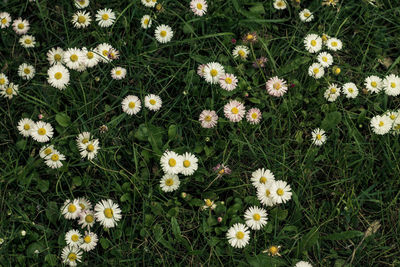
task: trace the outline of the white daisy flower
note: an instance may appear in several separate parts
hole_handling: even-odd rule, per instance
[[[82,242],[82,237],[78,230],[73,230],[75,229],[68,231],[65,235],[65,240],[67,244],[68,245],[72,247],[79,247]]]
[[[245,221],[247,225],[247,226],[253,230],[259,230],[267,224],[267,213],[265,209],[254,206],[249,208],[248,208],[244,214]]]
[[[264,184],[259,185],[257,189],[257,196],[260,202],[266,206],[273,206],[275,203],[272,197],[271,192],[271,187],[275,180],[271,181],[269,181]]]
[[[92,209],[92,205],[90,201],[85,197],[79,197],[78,200],[79,204],[81,208],[82,212],[87,210],[91,210]]]
[[[181,173],[186,176],[192,175],[198,168],[198,160],[196,156],[190,153],[187,152],[182,155],[182,166]]]
[[[234,100],[229,101],[224,107],[224,111],[225,117],[229,119],[232,122],[237,122],[241,121],[245,114],[245,106],[241,102]]]
[[[204,199],[204,201],[205,205],[201,207],[203,208],[200,209],[204,210],[209,209],[214,210],[216,207],[216,203],[215,205],[214,201],[212,201],[209,199]]]
[[[154,7],[156,5],[157,1],[158,0],[141,0],[142,4],[147,7]]]
[[[99,63],[100,59],[100,55],[97,54],[97,51],[93,50],[88,50],[85,46],[81,51],[84,57],[85,63],[85,67],[90,68],[94,67],[95,66]]]
[[[32,128],[32,130],[31,135],[34,140],[38,142],[48,142],[53,136],[53,128],[50,123],[48,123],[41,121],[37,121]]]
[[[322,39],[316,34],[308,34],[305,38],[304,40],[304,44],[307,51],[311,53],[316,53],[320,51],[322,47]]]
[[[53,48],[48,51],[47,54],[47,60],[48,60],[50,65],[58,64],[59,63],[63,63],[63,58],[64,52],[62,48],[58,47],[57,48]]]
[[[204,68],[204,76],[205,80],[209,83],[214,84],[218,83],[221,76],[225,74],[225,72],[224,67],[220,64],[216,62],[210,62],[212,63],[208,63]]]
[[[150,110],[154,111],[158,111],[162,106],[162,102],[161,98],[157,95],[151,94],[145,96],[145,107],[146,107]]]
[[[110,51],[114,51],[114,53],[119,54],[111,45],[106,43],[101,43],[103,44],[99,44],[96,48],[96,52],[97,50],[98,55],[100,55],[100,59],[105,63],[111,62],[114,58],[115,57],[110,57]]]
[[[234,74],[230,74],[226,73],[222,75],[221,75],[219,79],[219,83],[222,89],[227,90],[225,91],[230,91],[234,90],[237,86],[238,80]]]
[[[252,173],[251,181],[252,181],[253,186],[257,189],[258,187],[274,181],[275,181],[275,178],[273,173],[268,169],[260,168],[262,169],[258,169]]]
[[[157,25],[155,32],[155,37],[157,41],[161,43],[165,43],[170,42],[173,36],[173,32],[170,26],[163,24],[158,26]]]
[[[344,93],[347,98],[354,98],[358,96],[359,91],[356,85],[355,84],[350,82],[351,83],[345,83],[342,88],[343,93]]]
[[[77,11],[73,16],[71,21],[75,28],[85,28],[90,25],[90,24],[92,20],[89,12],[83,11]]]
[[[0,27],[1,29],[8,28],[12,20],[12,19],[9,13],[5,12],[1,12],[0,15]]]
[[[312,131],[312,141],[314,145],[320,146],[325,143],[327,138],[325,134],[325,131],[322,129],[317,128]]]
[[[121,104],[122,106],[122,110],[129,115],[134,115],[138,113],[141,109],[141,103],[138,97],[133,95],[127,95],[123,100]]]
[[[393,124],[392,128],[393,132],[393,134],[400,134],[400,115],[398,115],[394,121]]]
[[[160,159],[160,163],[164,172],[168,174],[178,174],[180,173],[182,168],[183,162],[182,156],[181,156],[176,153],[172,151],[165,151]]]
[[[62,164],[61,160],[66,160],[65,156],[56,150],[54,149],[51,154],[50,154],[45,158],[46,160],[45,162],[47,166],[53,169],[59,168],[63,166],[63,162]]]
[[[321,64],[317,63],[313,63],[309,68],[308,71],[309,76],[310,76],[316,79],[320,79],[325,73],[324,69]]]
[[[341,89],[340,88],[339,86],[333,83],[334,84],[330,84],[327,90],[325,91],[324,96],[329,102],[334,102],[340,94]]]
[[[386,76],[382,83],[382,87],[386,94],[390,96],[398,96],[400,93],[400,77],[396,75],[392,74],[387,76]]]
[[[113,79],[118,80],[124,79],[126,76],[127,70],[124,68],[120,67],[116,67],[111,70],[111,75]]]
[[[367,77],[364,84],[367,90],[371,93],[377,93],[381,91],[382,89],[382,79],[377,76],[372,75],[372,76]]]
[[[81,206],[80,208],[78,199],[74,199],[72,202],[70,199],[67,199],[64,203],[61,209],[61,213],[64,215],[65,219],[74,219],[78,218],[81,211]]]
[[[200,123],[201,121],[201,126],[204,128],[212,128],[216,126],[218,121],[218,116],[214,110],[203,110],[200,115],[199,118]]]
[[[287,8],[287,5],[285,0],[275,0],[273,4],[274,8],[278,10],[283,10]]]
[[[35,42],[35,37],[34,37],[31,35],[24,35],[19,39],[19,43],[25,48],[31,48],[35,47],[36,41]]]
[[[277,76],[270,78],[266,83],[266,88],[268,92],[271,96],[280,97],[284,95],[287,92],[288,88],[285,80],[280,78]]]
[[[226,236],[230,245],[235,248],[242,248],[246,246],[249,242],[250,238],[250,231],[249,231],[247,226],[243,224],[240,223],[236,223],[229,229]]]
[[[28,20],[22,19],[23,18],[19,18],[15,20],[14,21],[12,25],[14,30],[16,34],[21,35],[26,34],[30,28]]]
[[[197,69],[197,73],[200,77],[204,78],[205,73],[204,69],[205,71],[206,64],[203,64],[199,65]]]
[[[88,0],[74,0],[75,4],[75,5],[78,9],[82,9],[86,8],[89,4],[90,1]]]
[[[66,88],[66,87],[69,83],[70,79],[70,75],[68,69],[64,67],[64,66],[60,64],[56,64],[48,69],[48,83],[52,86],[56,88],[61,90]]]
[[[342,49],[342,43],[339,39],[335,38],[329,38],[326,43],[326,45],[328,49],[333,51],[337,51]]]
[[[0,87],[0,94],[6,98],[11,99],[14,97],[12,96],[18,95],[19,90],[19,86],[18,85],[13,83],[10,83],[6,86],[4,86]]]
[[[237,45],[232,52],[232,54],[234,58],[238,58],[238,57],[244,60],[246,59],[249,53],[249,51],[248,47],[241,45]]]
[[[144,15],[141,19],[141,26],[143,29],[147,29],[151,27],[152,21],[151,17],[149,16],[151,15]]]
[[[383,135],[388,133],[392,128],[393,123],[389,116],[385,115],[379,116],[381,115],[376,115],[378,116],[375,116],[371,119],[370,124],[374,133],[378,135]]]
[[[397,118],[399,115],[399,111],[389,111],[384,115],[386,115],[394,122]]]
[[[255,124],[259,124],[262,117],[261,111],[257,108],[250,108],[247,113],[246,118],[249,123],[254,125]]]
[[[25,80],[29,80],[33,78],[35,74],[35,68],[31,65],[29,65],[25,63],[24,63],[20,65],[18,69],[18,75]]]
[[[97,203],[94,207],[96,220],[105,228],[112,228],[116,226],[118,221],[120,221],[122,217],[121,213],[121,209],[119,208],[118,204],[115,203],[110,199],[106,200],[101,200],[101,202]]]
[[[92,250],[96,247],[98,240],[97,234],[93,233],[94,232],[89,232],[85,231],[85,235],[83,236],[82,243],[80,246],[81,249],[87,252]]]
[[[105,8],[105,9],[98,10],[96,14],[96,20],[98,23],[100,27],[110,27],[114,22],[116,18],[115,13],[110,9]]]
[[[299,261],[299,263],[298,261],[294,267],[311,267],[313,266],[309,263],[305,261]]]
[[[322,52],[318,54],[317,59],[319,63],[320,63],[322,67],[326,68],[332,65],[333,63],[333,59],[332,55],[326,52]]]
[[[77,136],[76,141],[79,149],[80,144],[84,145],[88,143],[89,142],[91,138],[91,134],[88,132],[85,132],[81,133]]]
[[[65,51],[63,56],[63,60],[68,68],[75,70],[79,70],[79,69],[86,64],[85,57],[86,57],[79,48],[70,48],[69,49]]]
[[[0,88],[7,86],[9,82],[8,78],[4,73],[0,73]]]
[[[82,255],[82,251],[77,247],[65,246],[62,252],[62,253],[61,257],[64,264],[71,266],[77,266],[77,262],[81,262]]]
[[[273,200],[273,202],[278,204],[285,203],[289,200],[291,199],[292,194],[290,185],[287,184],[287,182],[279,180],[277,180],[273,182],[270,189],[271,193],[271,197]]]
[[[193,13],[198,16],[202,16],[207,12],[207,8],[208,6],[206,1],[204,0],[192,0],[190,3],[190,7]]]
[[[54,152],[54,150],[55,150],[53,145],[45,145],[44,147],[43,145],[39,152],[40,157],[43,159],[47,158],[48,156]]]
[[[312,14],[310,10],[306,9],[303,9],[299,14],[300,20],[303,22],[310,22],[314,19],[314,15]]]
[[[82,158],[86,158],[89,160],[93,160],[96,156],[100,148],[98,139],[94,139],[92,140],[91,140],[85,144],[79,144],[79,146],[80,154]]]
[[[29,137],[31,134],[31,132],[35,123],[34,121],[28,118],[22,118],[18,123],[17,129],[19,130],[19,133],[25,137]]]
[[[160,186],[162,191],[167,192],[172,192],[178,189],[180,184],[180,181],[178,175],[174,174],[166,174],[161,178],[160,182]]]
[[[82,226],[81,227],[82,229],[86,227],[90,230],[90,229],[95,223],[95,217],[93,211],[89,210],[86,210],[79,213],[79,217],[78,224]]]

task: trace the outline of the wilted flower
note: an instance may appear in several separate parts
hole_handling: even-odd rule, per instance
[[[216,177],[220,177],[226,174],[227,175],[229,175],[231,173],[231,169],[227,166],[226,166],[223,164],[219,164],[217,165],[213,168],[213,172],[214,171],[218,173],[218,176]]]
[[[265,67],[265,62],[267,62],[267,58],[263,57],[259,57],[261,58],[257,58],[253,63],[253,67],[256,68],[261,68]]]

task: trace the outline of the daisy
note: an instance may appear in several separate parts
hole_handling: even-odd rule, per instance
[[[212,62],[207,64],[206,65],[204,68],[204,76],[205,80],[209,83],[214,84],[218,83],[220,78],[224,73],[225,75],[224,67],[220,64],[216,62]]]
[[[273,257],[276,256],[282,256],[279,253],[279,251],[281,247],[282,246],[273,246],[275,245],[270,246],[267,250],[261,252],[264,253],[268,252],[268,255]]]
[[[63,250],[61,256],[64,264],[71,266],[77,266],[77,262],[81,262],[82,255],[82,251],[77,247],[66,246]]]
[[[246,246],[249,242],[250,238],[250,231],[249,231],[247,226],[243,224],[240,223],[236,223],[229,229],[226,236],[230,245],[235,248],[242,248]]]
[[[117,54],[119,54],[111,45],[106,43],[101,43],[103,44],[99,44],[96,48],[97,53],[102,57],[99,58],[103,61],[101,62],[107,63],[113,60],[113,57],[109,57],[110,50],[111,51],[116,51]]]
[[[60,64],[56,64],[48,69],[48,83],[52,86],[56,88],[61,90],[67,88],[65,87],[69,84],[70,78],[69,70]]]
[[[322,39],[316,34],[309,34],[305,37],[304,42],[304,44],[307,51],[311,53],[315,53],[320,51],[322,47]]]
[[[266,84],[266,88],[268,92],[271,96],[281,97],[282,96],[287,92],[288,88],[286,84],[286,81],[275,76],[269,79]]]
[[[237,122],[241,121],[245,114],[245,106],[241,102],[234,100],[232,100],[224,106],[224,111],[225,117],[229,119],[232,122]]]
[[[1,88],[8,85],[9,82],[7,77],[4,73],[0,73],[0,88]]]
[[[242,39],[244,43],[253,43],[257,42],[258,39],[257,34],[256,32],[250,32],[246,34],[245,34]]]
[[[82,65],[85,65],[85,56],[80,49],[76,48],[69,48],[69,49],[65,51],[63,56],[63,60],[68,68],[75,70],[81,69]]]
[[[393,130],[393,134],[399,134],[400,132],[400,116],[396,116],[398,117],[394,120],[392,130]]]
[[[141,20],[141,26],[143,29],[147,29],[151,27],[152,21],[151,17],[149,16],[151,15],[144,15]]]
[[[312,131],[312,141],[314,145],[320,146],[325,143],[327,138],[326,139],[325,131],[322,129],[317,128]]]
[[[84,145],[88,143],[90,141],[91,135],[89,132],[84,132],[82,133],[81,133],[77,136],[76,141],[79,148],[80,144]]]
[[[275,178],[273,173],[268,169],[260,168],[262,169],[258,169],[252,173],[252,175],[251,180],[253,185],[256,189],[260,186],[265,185],[268,183],[275,181]]]
[[[119,51],[113,48],[110,48],[110,49],[107,54],[107,58],[111,60],[114,60],[119,58]]]
[[[200,123],[201,121],[201,126],[204,128],[212,128],[216,126],[218,121],[218,116],[214,110],[203,110],[200,115],[199,118]]]
[[[187,152],[182,155],[182,166],[181,173],[186,176],[192,175],[198,168],[198,160],[196,156],[190,153]]]
[[[173,36],[173,32],[170,26],[163,24],[158,26],[157,27],[155,31],[155,37],[157,41],[161,43],[165,43],[170,42]]]
[[[29,137],[31,134],[32,129],[35,123],[35,122],[28,118],[22,118],[18,123],[17,129],[19,130],[19,133],[25,137]]]
[[[0,15],[0,25],[1,29],[3,29],[9,27],[10,23],[11,23],[12,19],[9,13],[5,12],[1,12]]]
[[[386,94],[390,96],[398,96],[400,93],[400,77],[396,75],[392,74],[387,76],[386,76],[382,83],[382,87]]]
[[[377,76],[372,75],[372,76],[367,77],[364,84],[367,90],[371,93],[377,93],[381,91],[382,89],[382,80]]]
[[[160,163],[164,172],[168,174],[179,174],[181,171],[183,164],[183,160],[182,156],[181,156],[176,153],[172,151],[171,151],[166,150],[160,159]]]
[[[333,63],[333,59],[332,55],[326,52],[322,52],[318,54],[317,59],[319,63],[320,63],[322,67],[326,68],[332,65]]]
[[[381,115],[374,116],[371,120],[370,124],[374,133],[379,135],[383,135],[387,133],[391,130],[392,126],[392,121],[389,116],[385,115],[379,116]]]
[[[110,27],[114,22],[116,18],[115,13],[110,9],[104,8],[106,9],[99,10],[97,11],[96,16],[96,20],[98,23],[100,27]]]
[[[86,158],[89,160],[93,160],[96,156],[100,148],[98,139],[94,139],[92,140],[91,140],[85,144],[79,144],[79,146],[80,154],[82,158]]]
[[[299,263],[298,261],[294,267],[311,267],[313,266],[309,263],[305,261],[299,261]]]
[[[19,86],[13,83],[10,83],[6,86],[0,87],[1,91],[0,90],[0,94],[4,96],[5,98],[12,99],[14,95],[18,95],[19,90]]]
[[[116,226],[118,221],[120,221],[122,217],[121,213],[121,209],[119,208],[118,204],[115,203],[110,199],[106,200],[102,200],[101,202],[97,203],[94,209],[95,211],[95,216],[97,221],[106,228],[112,228]]]
[[[249,51],[248,47],[240,45],[239,45],[237,46],[236,46],[232,53],[233,57],[236,58],[240,57],[241,59],[245,60],[247,57],[249,53]]]
[[[82,9],[86,8],[89,4],[89,0],[74,0],[75,4],[76,7],[80,9]]]
[[[200,65],[199,65],[197,69],[197,73],[200,77],[204,78],[205,72],[205,70],[206,64],[202,64]]]
[[[273,206],[275,203],[274,199],[272,198],[271,189],[272,185],[275,181],[274,179],[273,181],[269,181],[264,184],[259,185],[257,189],[257,196],[260,202],[266,206]]]
[[[235,75],[233,74],[226,74],[228,73],[221,75],[219,79],[219,83],[222,89],[227,90],[225,91],[230,91],[234,90],[237,86],[237,83],[238,81]]]
[[[98,239],[97,234],[93,233],[94,232],[89,232],[85,231],[85,235],[83,236],[82,243],[80,246],[81,249],[87,252],[94,249],[96,247]]]
[[[207,12],[207,8],[208,6],[206,1],[204,0],[192,0],[190,3],[190,7],[193,13],[198,16],[202,16]]]
[[[314,63],[309,67],[308,72],[309,76],[310,76],[316,79],[320,79],[325,73],[324,69],[322,65],[318,63]]]
[[[322,5],[333,6],[334,6],[340,1],[338,0],[323,0]]]
[[[213,171],[217,173],[218,173],[217,178],[219,178],[224,175],[229,175],[231,173],[231,169],[227,166],[223,164],[217,164],[214,168],[213,166]]]
[[[26,34],[30,28],[28,20],[24,20],[21,18],[17,18],[19,19],[14,20],[13,25],[12,23],[13,29],[16,33],[16,34],[21,35]]]
[[[129,95],[125,97],[121,103],[122,107],[122,110],[129,115],[134,115],[138,113],[141,109],[141,103],[138,97],[133,95]]]
[[[125,68],[120,67],[116,67],[111,70],[111,74],[112,78],[116,80],[120,80],[125,78],[127,72]]]
[[[345,83],[342,88],[343,93],[344,93],[347,98],[353,98],[357,97],[359,91],[355,84],[350,82],[351,83]]]
[[[384,115],[386,115],[394,122],[397,118],[399,116],[399,112],[397,111],[389,111]]]
[[[47,54],[47,60],[48,60],[50,65],[58,64],[59,63],[63,63],[63,58],[64,52],[62,48],[58,47],[57,48],[53,48],[48,51]]]
[[[256,68],[261,68],[265,67],[265,63],[267,62],[267,58],[263,57],[259,57],[261,58],[257,58],[255,61],[254,63],[253,61],[253,67]]]
[[[264,226],[267,224],[267,213],[265,209],[254,206],[247,209],[244,215],[245,221],[246,221],[246,225],[253,230],[259,230]]]
[[[68,245],[72,247],[79,247],[82,242],[82,237],[78,230],[71,230],[67,232],[65,236],[65,240],[67,244]]]
[[[209,209],[214,210],[216,207],[216,203],[215,205],[214,201],[212,201],[209,199],[204,199],[204,201],[205,205],[201,207],[203,208],[200,209],[204,210]]]
[[[86,210],[79,213],[79,217],[78,224],[83,226],[81,226],[82,229],[86,227],[89,229],[94,226],[95,221],[95,217],[93,211],[89,210]]]
[[[283,10],[287,8],[287,5],[285,1],[283,0],[275,0],[273,4],[274,8],[278,10]]]
[[[39,152],[39,156],[43,159],[47,158],[48,156],[54,152],[54,150],[55,150],[53,145],[47,145],[46,147],[46,145],[42,147]]]
[[[180,181],[178,175],[174,174],[166,174],[161,178],[160,182],[160,186],[162,191],[167,192],[172,192],[178,189],[180,184]]]
[[[325,91],[324,96],[329,102],[334,102],[340,94],[341,89],[335,84],[330,84],[327,90]]]
[[[88,50],[85,46],[81,51],[84,57],[85,65],[86,66],[84,67],[91,68],[97,65],[100,59],[100,57],[97,53],[97,52],[93,50]]]
[[[25,63],[24,63],[20,65],[18,69],[18,75],[25,80],[28,80],[33,78],[35,74],[35,70],[33,66]]]
[[[313,20],[314,19],[314,15],[312,14],[310,10],[306,9],[302,10],[299,14],[300,18],[302,22],[309,22]]]
[[[87,210],[91,210],[92,209],[92,205],[90,201],[84,197],[79,197],[78,200],[79,204],[81,208],[82,212]]]
[[[79,201],[76,199],[75,198],[72,202],[70,199],[67,199],[64,203],[61,209],[62,214],[64,215],[65,219],[74,219],[78,218],[81,211],[81,207],[79,205]]]
[[[34,140],[38,142],[48,142],[53,136],[53,127],[48,123],[41,121],[37,121],[32,128],[32,130],[31,135]]]
[[[63,163],[60,161],[66,159],[64,155],[60,153],[56,150],[54,149],[51,154],[50,154],[45,158],[46,160],[45,162],[47,166],[53,169],[59,168],[63,166]]]
[[[24,35],[19,39],[19,43],[25,48],[30,48],[35,47],[36,42],[35,41],[35,37],[34,37],[31,35]]]
[[[331,38],[330,36],[324,33],[323,33],[321,37],[322,40],[324,44],[328,41],[327,40]]]
[[[259,124],[259,123],[261,119],[261,111],[257,108],[250,108],[252,109],[248,110],[246,117],[247,121],[251,124]]]
[[[154,7],[156,5],[157,1],[158,0],[141,0],[142,4],[147,7]]]
[[[145,96],[145,107],[146,107],[150,110],[154,111],[158,111],[162,106],[162,102],[161,98],[157,95],[151,94]]]
[[[90,25],[90,24],[92,20],[90,16],[90,13],[85,11],[77,11],[73,16],[71,21],[75,28],[85,28]]]
[[[339,39],[335,38],[329,38],[326,43],[326,45],[328,49],[333,51],[337,51],[342,49],[342,43]]]
[[[290,185],[289,185],[284,181],[278,180],[274,182],[273,182],[270,189],[271,193],[271,197],[273,200],[273,202],[278,204],[285,203],[289,200],[291,199],[292,194]]]

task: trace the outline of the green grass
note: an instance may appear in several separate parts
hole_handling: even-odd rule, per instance
[[[400,185],[399,138],[391,135],[379,136],[373,134],[369,126],[370,118],[387,110],[400,108],[400,99],[382,94],[368,95],[362,93],[363,81],[368,75],[384,76],[389,73],[398,73],[400,44],[400,7],[392,0],[378,0],[378,8],[361,1],[343,1],[335,8],[321,6],[321,1],[302,1],[302,6],[315,13],[314,22],[303,24],[298,17],[299,10],[290,5],[288,10],[276,12],[269,1],[209,1],[209,11],[205,17],[195,17],[189,10],[189,1],[161,1],[165,11],[159,13],[145,7],[138,1],[92,1],[88,9],[93,15],[97,9],[108,7],[119,13],[113,28],[101,29],[93,21],[89,28],[81,30],[73,29],[70,20],[75,9],[71,1],[42,1],[36,2],[10,0],[0,4],[1,10],[30,20],[31,31],[40,45],[30,50],[23,49],[11,29],[1,30],[0,70],[20,86],[20,94],[11,100],[1,99],[0,156],[0,237],[6,240],[0,247],[0,266],[58,266],[66,232],[78,225],[60,216],[59,209],[65,199],[86,196],[94,203],[106,197],[118,202],[123,212],[123,218],[116,228],[105,231],[98,225],[93,229],[101,238],[97,248],[84,256],[82,265],[110,266],[292,266],[299,260],[307,260],[315,266],[400,266],[399,189]],[[288,181],[293,189],[293,198],[289,203],[268,209],[270,223],[262,230],[254,233],[248,246],[243,250],[231,248],[225,238],[226,231],[234,222],[243,222],[243,212],[251,205],[259,203],[250,180],[252,171],[262,167],[270,169],[277,179]],[[101,64],[83,73],[71,71],[71,84],[67,90],[60,91],[46,84],[48,64],[45,53],[52,47],[92,47],[106,41],[120,51],[122,57],[111,64]],[[338,77],[330,74],[318,81],[308,77],[307,70],[315,58],[304,50],[303,39],[306,33],[325,33],[343,40],[344,50],[334,54],[335,64],[343,70]],[[56,129],[52,142],[68,159],[60,170],[50,170],[38,156],[39,144],[18,134],[16,126],[20,118],[27,117],[36,120],[40,112]],[[158,160],[166,148],[180,153],[191,151],[199,157],[199,169],[192,177],[182,178],[181,187],[174,193],[163,193],[159,187],[159,180],[163,174]],[[223,92],[219,87],[206,84],[196,73],[197,65],[217,60],[240,78],[239,88],[231,93]],[[264,112],[261,124],[252,126],[245,122],[232,124],[223,117],[223,107],[231,99],[243,100],[247,108],[258,107]],[[120,102],[128,94],[138,95],[142,100],[147,93],[159,94],[164,102],[162,108],[157,114],[144,109],[136,116],[131,117],[121,112]],[[76,134],[87,130],[100,140],[101,150],[94,162],[81,161],[75,142]],[[360,88],[360,95],[352,101],[341,96],[335,103],[328,103],[322,95],[329,82],[343,83],[351,81]],[[231,57],[232,38],[239,40],[247,31],[256,31],[261,40],[251,47],[253,56],[245,63]],[[277,75],[296,85],[282,98],[271,98],[265,91],[265,80]],[[210,130],[200,128],[198,117],[202,109],[215,109],[221,118],[217,127]],[[175,32],[172,42],[160,46],[153,38],[154,25],[169,24]],[[24,82],[17,75],[18,65],[24,62],[34,64],[37,74],[32,81]],[[311,145],[311,130],[324,126],[329,140],[321,148]],[[109,73],[113,65],[128,68],[128,79],[113,82]],[[212,169],[218,162],[231,166],[232,174],[210,183],[216,178]],[[147,32],[140,28],[140,17],[150,13],[157,17]],[[199,210],[205,198],[215,199],[219,207],[213,212]],[[269,60],[262,72],[251,67],[254,57],[266,56]],[[261,252],[271,245],[281,245],[280,257],[272,258]],[[382,224],[377,232],[366,237],[365,233],[375,220]],[[392,59],[393,63],[388,69],[377,61],[386,58]],[[65,114],[71,120],[60,124],[56,114]],[[103,124],[108,126],[108,132],[101,134],[98,129]],[[27,236],[21,237],[20,230],[26,230]],[[189,194],[185,199],[180,196],[182,192]]]

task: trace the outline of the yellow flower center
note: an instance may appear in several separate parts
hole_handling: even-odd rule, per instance
[[[380,121],[379,124],[380,127],[384,126],[384,122],[382,121]]]
[[[93,59],[94,55],[94,53],[92,52],[88,52],[87,55],[88,60],[89,59]]]
[[[54,161],[58,161],[59,159],[59,155],[58,154],[54,154],[51,156],[51,160]]]
[[[1,19],[1,23],[4,24],[8,23],[7,22],[7,20],[8,19],[5,18]]]
[[[239,111],[238,108],[234,107],[231,109],[231,112],[234,114],[238,114]]]
[[[47,155],[51,154],[52,153],[52,149],[51,148],[47,148],[44,150],[44,154]]]
[[[77,257],[78,256],[74,253],[70,253],[68,256],[68,259],[71,261],[76,261]]]
[[[104,55],[102,56],[107,56],[108,54],[108,50],[103,50],[102,54]]]
[[[136,106],[135,102],[129,102],[129,105],[128,105],[130,109],[136,108],[134,107]]]
[[[314,74],[318,74],[320,70],[318,69],[320,68],[314,68],[313,71]]]
[[[265,184],[267,182],[267,178],[263,176],[261,178],[260,176],[259,182],[263,184]]]
[[[29,124],[25,124],[23,128],[25,129],[23,130],[29,130],[30,129],[30,125]]]
[[[284,5],[285,4],[281,1],[277,2],[277,4],[278,7],[283,7]]]
[[[251,34],[248,34],[246,37],[247,40],[249,41],[253,39],[255,37]]]
[[[210,199],[206,199],[205,201],[205,205],[209,207],[210,207],[214,204],[213,203]]]
[[[111,208],[107,208],[104,210],[104,214],[106,218],[112,218],[113,216],[113,210]]]
[[[4,78],[0,78],[0,85],[4,85],[5,83],[5,79]]]
[[[322,136],[319,134],[316,135],[317,140],[321,140]]]
[[[24,43],[27,44],[31,44],[32,42],[32,40],[28,38],[24,40]]]
[[[84,138],[83,140],[82,138],[82,143],[85,144],[90,141],[86,138]]]
[[[238,53],[240,57],[244,58],[246,54],[244,51],[245,50],[239,50]]]
[[[307,12],[305,14],[304,12],[304,16],[307,18],[310,17],[311,14]]]
[[[325,34],[322,35],[322,40],[325,41],[329,40],[328,39],[327,35]]]
[[[120,76],[122,72],[120,71],[122,70],[117,70],[116,73],[116,75]]]
[[[71,239],[73,242],[77,242],[79,240],[79,236],[75,234],[74,233],[71,237]]]
[[[168,186],[172,186],[174,183],[174,182],[172,178],[169,178],[165,180],[165,184]]]
[[[197,4],[197,9],[202,10],[202,4],[200,3]]]
[[[68,207],[68,212],[70,213],[74,213],[76,210],[76,206],[74,204],[70,204]]]
[[[75,54],[74,54],[70,56],[70,60],[73,62],[76,62],[78,60],[78,56]]]
[[[144,21],[144,24],[147,25],[148,25],[149,21],[150,20],[146,18]]]
[[[232,83],[232,79],[230,77],[226,77],[225,80],[225,81],[227,84],[231,84]]]
[[[322,59],[325,63],[326,62],[328,61],[328,58],[325,56],[323,56]]]
[[[170,158],[168,162],[168,163],[170,167],[174,167],[176,164],[176,160],[172,158]]]
[[[13,89],[10,87],[9,86],[6,90],[6,92],[9,96],[10,95],[13,93]]]
[[[269,249],[269,253],[272,255],[276,255],[278,252],[278,248],[275,246],[271,246]]]
[[[341,70],[340,68],[336,68],[335,70],[335,74],[338,74],[336,75],[340,74]]]
[[[93,144],[89,144],[86,149],[88,152],[93,152],[94,150],[95,149]]]
[[[239,239],[243,239],[245,235],[243,232],[239,231],[236,233],[236,238]]]
[[[211,122],[212,117],[208,115],[206,116],[205,117],[205,121],[209,122],[210,120]]]
[[[92,223],[94,221],[94,217],[91,215],[87,215],[85,218],[86,223]]]
[[[348,88],[348,92],[353,93],[354,91],[354,89],[352,88]]]
[[[82,24],[86,22],[86,20],[85,16],[78,16],[78,22]]]
[[[335,47],[339,44],[335,41],[334,41],[330,44],[334,47]]]
[[[29,68],[25,68],[24,71],[25,74],[30,74],[30,72],[31,72]]]
[[[44,128],[39,128],[38,130],[38,134],[41,135],[45,135],[46,133],[46,129]]]
[[[372,87],[376,88],[377,86],[377,82],[373,81],[372,80],[371,85]]]
[[[152,105],[155,105],[156,103],[157,102],[153,99],[150,99],[149,103]]]
[[[57,72],[56,74],[55,72],[54,78],[58,80],[60,80],[62,77],[63,76],[61,72]]]
[[[163,29],[160,33],[161,38],[162,37],[165,37],[167,34],[168,33],[164,30]]]
[[[284,193],[283,189],[282,190],[281,188],[277,189],[277,193],[276,191],[277,195],[282,196]]]
[[[396,117],[393,113],[391,116],[390,114],[390,119],[394,120]]]
[[[61,59],[61,55],[59,54],[55,54],[54,57],[55,62],[56,61],[60,61]]]
[[[258,114],[256,113],[252,113],[251,116],[253,119],[257,119],[258,118]]]
[[[400,130],[400,124],[398,124],[394,127],[395,129],[396,130]]]
[[[162,9],[162,5],[161,4],[157,4],[156,6],[156,10],[159,11]],[[154,2],[156,2],[156,0],[151,0]]]
[[[23,23],[19,23],[17,27],[19,27],[17,28],[21,30],[24,29],[24,27],[25,27]]]
[[[84,0],[79,0],[79,3],[82,5],[84,5],[86,1]]]
[[[223,168],[217,173],[222,174],[225,172],[225,169]]]
[[[273,87],[275,90],[279,90],[281,87],[281,83],[277,82],[273,84]]]
[[[396,87],[396,83],[392,82],[391,82],[390,86],[391,84],[391,88],[395,88]]]
[[[255,221],[259,221],[261,218],[261,216],[257,213],[253,215],[253,218]]]
[[[102,19],[106,21],[107,20],[109,19],[109,15],[107,14],[103,14],[102,17]]]
[[[85,209],[85,205],[83,203],[79,203],[79,205],[83,211]]]
[[[212,69],[210,72],[211,76],[213,77],[217,76],[218,72],[216,69]]]
[[[316,40],[312,40],[311,43],[312,46],[316,46],[317,44]]]
[[[336,92],[336,88],[331,88],[330,91],[331,94],[335,94]]]
[[[91,237],[88,235],[84,237],[84,242],[86,243],[90,243],[91,241]]]
[[[268,198],[270,194],[270,193],[269,189],[266,189],[265,194]]]

